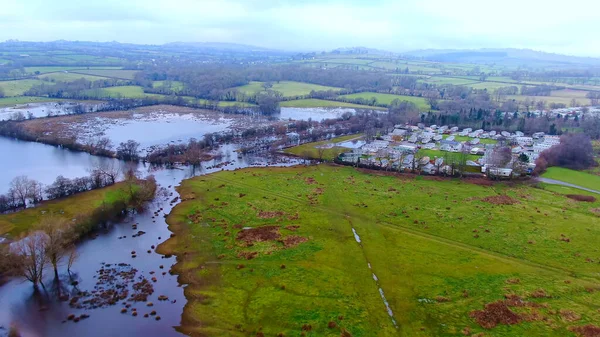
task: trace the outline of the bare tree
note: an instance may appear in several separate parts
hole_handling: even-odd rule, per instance
[[[326,147],[324,145],[316,146],[317,154],[319,161],[322,161],[326,150]]]
[[[55,279],[59,280],[58,271],[58,265],[68,253],[73,241],[74,237],[72,230],[67,222],[61,218],[51,216],[43,218],[40,224],[40,230],[44,232],[47,236],[46,254],[48,261],[53,267]]]
[[[111,184],[115,184],[120,174],[120,169],[118,165],[115,161],[107,161],[101,160],[92,168],[92,174],[98,174]]]
[[[24,207],[27,205],[27,201],[29,200],[33,203],[40,201],[42,197],[42,190],[41,183],[30,179],[25,176],[18,176],[11,181],[9,193]]]
[[[536,109],[542,111],[546,109],[546,101],[542,100],[540,100],[536,102]]]
[[[33,287],[37,289],[40,282],[44,288],[44,286],[42,282],[44,270],[48,262],[46,253],[48,242],[48,237],[43,231],[36,231],[11,245],[11,257],[18,261],[17,267],[15,271],[24,278],[33,283]]]
[[[78,259],[79,255],[77,252],[77,251],[73,245],[69,251],[68,255],[67,266],[67,272],[69,273],[69,277],[71,274],[71,269],[76,260]]]
[[[126,142],[121,142],[117,148],[117,156],[122,159],[127,160],[137,160],[139,155],[139,149],[140,143],[139,143],[134,140],[129,140]]]

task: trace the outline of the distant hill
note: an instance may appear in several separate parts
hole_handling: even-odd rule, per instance
[[[544,64],[549,65],[556,64],[560,64],[564,65],[569,64],[573,65],[577,64],[584,65],[600,66],[600,58],[582,57],[557,54],[531,50],[529,49],[516,49],[508,48],[506,49],[478,49],[472,50],[442,49],[438,50],[432,49],[414,51],[403,53],[404,56],[440,62],[471,63],[520,63],[527,64],[534,63],[537,65]]]
[[[234,52],[273,52],[284,53],[283,51],[250,45],[232,43],[212,42],[173,42],[164,44],[165,47],[188,48],[203,49],[218,50]]]

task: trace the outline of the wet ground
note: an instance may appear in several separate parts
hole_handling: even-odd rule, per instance
[[[177,196],[175,188],[183,179],[224,169],[233,169],[251,166],[286,166],[299,163],[286,157],[264,157],[260,155],[250,155],[238,158],[233,145],[223,147],[224,154],[221,159],[204,163],[200,168],[161,169],[153,172],[163,192],[150,204],[145,212],[131,215],[121,222],[98,234],[95,238],[84,240],[77,248],[79,256],[72,268],[77,284],[73,286],[64,272],[61,278],[63,287],[61,293],[77,296],[78,292],[92,291],[96,285],[99,269],[106,268],[106,264],[129,264],[138,271],[134,277],[136,281],[143,277],[149,280],[156,279],[152,284],[155,291],[146,299],[153,304],[149,308],[145,302],[131,303],[126,313],[121,313],[125,301],[119,301],[116,305],[93,309],[75,309],[68,302],[58,301],[50,270],[46,271],[46,287],[50,294],[36,295],[31,284],[19,279],[15,279],[0,287],[0,326],[8,327],[15,323],[24,337],[45,336],[49,337],[68,336],[179,336],[173,327],[179,325],[184,304],[183,287],[177,281],[177,277],[168,273],[175,260],[174,256],[167,258],[155,252],[155,248],[170,236],[164,216],[170,212]],[[64,150],[41,144],[36,144],[37,157],[66,155]],[[63,167],[63,171],[73,173],[88,164],[89,158],[73,157],[71,164],[77,164],[75,170],[68,165]],[[11,152],[21,151],[32,143],[15,142],[8,145]],[[38,179],[45,171],[33,171],[29,178]],[[84,318],[76,322],[67,318],[71,315]],[[13,163],[16,168],[25,163],[21,159]],[[148,173],[147,169],[140,165],[139,170]],[[162,301],[158,299],[160,295],[169,299]],[[134,317],[132,313],[134,307],[138,314]],[[144,235],[134,236],[142,230]],[[7,331],[0,330],[0,336]],[[153,310],[156,314],[150,315]]]

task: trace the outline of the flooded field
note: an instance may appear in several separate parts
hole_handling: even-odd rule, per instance
[[[11,107],[0,108],[0,121],[4,120],[17,119],[21,117],[41,118],[51,116],[58,116],[72,113],[74,107],[78,104],[83,104],[80,102],[50,102],[48,103],[36,103],[22,104]],[[98,103],[83,103],[85,111],[95,111],[100,104]]]
[[[52,281],[52,273],[48,271],[45,284],[49,294],[35,294],[31,283],[18,279],[11,280],[0,288],[0,327],[9,327],[12,323],[19,328],[22,337],[102,336],[181,336],[173,327],[179,325],[186,300],[183,294],[183,285],[179,284],[176,276],[169,274],[170,267],[175,263],[175,258],[157,254],[154,249],[170,236],[164,216],[169,213],[178,195],[174,188],[184,179],[197,175],[252,166],[287,166],[299,163],[295,160],[284,157],[273,157],[260,155],[246,155],[238,158],[235,145],[223,145],[219,151],[219,159],[212,160],[197,168],[185,167],[170,170],[145,167],[140,164],[137,168],[143,174],[154,174],[162,191],[148,207],[145,212],[130,215],[122,222],[112,226],[95,237],[85,240],[77,247],[78,257],[72,269],[77,280],[77,284],[70,284],[67,275],[61,275],[62,286],[58,289]],[[0,149],[17,155],[6,168],[10,172],[3,175],[26,174],[31,178],[45,182],[52,181],[58,173],[70,177],[86,175],[88,168],[93,166],[96,160],[112,160],[93,156],[83,153],[76,153],[42,144],[16,141],[0,137]],[[126,307],[123,303],[92,309],[86,307],[78,308],[56,298],[57,290],[77,296],[79,292],[95,291],[99,270],[112,268],[119,264],[128,264],[136,270],[134,278],[136,282],[143,278],[152,281],[153,292],[146,301],[130,303],[126,313],[121,312]],[[9,179],[0,185],[4,188],[8,186]],[[8,331],[0,329],[0,336],[4,336]],[[140,231],[144,231],[144,235],[135,235]]]
[[[24,175],[37,180],[43,184],[47,185],[52,183],[58,175],[62,175],[67,178],[72,178],[86,176],[90,174],[89,170],[101,162],[110,162],[125,166],[126,164],[115,159],[93,156],[89,154],[81,152],[75,152],[44,144],[24,141],[0,137],[0,153],[11,153],[10,158],[3,159],[1,164],[2,172],[0,176],[0,194],[7,192],[12,179],[20,175]]]
[[[165,113],[159,111],[146,114],[134,113],[131,119],[116,119],[100,117],[96,117],[80,125],[72,126],[76,129],[83,129],[87,131],[79,136],[81,143],[92,137],[103,136],[108,137],[115,145],[133,139],[140,143],[142,150],[161,145],[186,142],[192,138],[201,139],[205,134],[225,131],[232,126],[233,120],[224,116],[214,116],[208,117],[192,113],[186,114]]]
[[[338,118],[347,113],[353,114],[357,110],[350,108],[298,108],[282,107],[280,112],[279,118],[283,120],[306,120],[310,119],[314,121],[321,121],[327,119],[333,119]]]

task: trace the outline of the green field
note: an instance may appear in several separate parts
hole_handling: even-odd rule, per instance
[[[598,191],[600,191],[600,176],[599,176],[581,171],[577,171],[565,168],[557,167],[549,167],[546,172],[542,174],[542,177],[561,181]]]
[[[57,72],[75,70],[91,70],[99,68],[102,69],[121,69],[121,67],[98,67],[92,66],[88,67],[74,66],[41,66],[37,67],[25,67],[25,72],[33,76],[37,70],[41,74],[53,72]]]
[[[464,142],[472,140],[473,138],[466,136],[461,136],[455,135],[454,137],[454,141],[460,142]],[[495,144],[498,142],[497,141],[492,139],[488,139],[480,138],[480,144]],[[448,138],[450,136],[448,135],[444,135],[443,138],[444,139]]]
[[[272,90],[280,92],[285,97],[294,97],[308,95],[312,90],[317,91],[331,90],[338,91],[342,89],[340,88],[330,87],[307,83],[288,81],[283,81],[279,82],[273,82]],[[249,84],[242,86],[236,88],[237,90],[246,94],[247,95],[254,95],[263,91],[264,91],[263,82],[250,82]]]
[[[430,106],[427,102],[425,98],[421,97],[407,96],[390,94],[370,92],[363,92],[359,93],[339,96],[343,98],[354,99],[361,98],[367,100],[369,100],[374,97],[376,100],[377,104],[382,104],[389,105],[393,100],[398,99],[401,101],[408,101],[413,103],[417,105],[420,110],[429,110]]]
[[[511,84],[503,83],[491,82],[486,82],[480,82],[468,85],[474,89],[487,89],[487,91],[491,93],[499,88],[502,88],[511,86]],[[520,88],[522,86],[518,86],[520,90]]]
[[[178,190],[183,200],[166,219],[176,236],[159,247],[160,253],[177,254],[177,263],[173,268],[182,283],[188,284],[184,291],[187,300],[180,329],[185,334],[203,336],[355,336],[462,336],[482,333],[486,336],[575,336],[567,329],[600,322],[600,283],[596,242],[600,236],[600,219],[590,210],[599,208],[600,202],[579,203],[561,194],[526,186],[497,184],[490,187],[458,180],[364,173],[351,167],[321,165],[306,167],[250,169],[221,172],[184,181]],[[472,317],[487,304],[495,303],[504,309],[481,314],[479,320]],[[392,312],[390,318],[378,290],[384,293]],[[507,316],[516,317],[513,325],[501,324]],[[497,205],[497,200],[507,200],[515,204]],[[360,243],[354,238],[353,229],[360,238]]]
[[[54,73],[41,75],[37,77],[43,80],[56,81],[71,82],[83,78],[90,81],[103,80],[107,77],[102,77],[91,75],[79,74],[67,72],[56,72]]]
[[[171,90],[174,92],[179,92],[184,89],[184,85],[182,82],[176,81],[153,81],[152,83],[152,87],[155,88],[166,87],[166,88]]]
[[[121,202],[128,203],[130,197],[123,182],[117,184],[107,187],[77,194],[73,196],[62,199],[47,201],[35,207],[13,213],[5,214],[0,214],[0,235],[7,235],[14,237],[34,229],[36,225],[40,223],[45,214],[59,214],[69,221],[76,218],[83,219],[88,217],[103,205],[112,205]]]
[[[436,150],[426,149],[419,149],[418,153],[422,156],[428,156],[432,160],[436,158],[445,158],[445,164],[452,162],[459,163],[460,161],[461,153],[452,152]],[[466,155],[467,160],[476,161],[481,158],[481,156],[469,154]]]
[[[568,108],[571,103],[572,97],[568,97],[546,96],[532,96],[512,95],[508,95],[505,99],[513,99],[517,101],[517,102],[521,102],[528,98],[531,100],[540,101],[546,101],[548,109],[550,103],[554,103],[565,104]],[[576,99],[579,103],[589,105],[590,103],[589,99],[585,98],[581,99]]]
[[[368,109],[383,110],[384,108],[343,102],[317,99],[302,99],[298,100],[283,101],[279,103],[282,108],[283,107],[309,108],[323,107],[326,108],[345,108]]]
[[[219,101],[218,104],[221,107],[231,107],[235,106],[244,107],[256,107],[256,105],[251,103],[244,102],[230,101]],[[210,102],[208,100],[200,99],[196,99],[191,97],[187,97],[185,98],[189,98],[190,102],[194,102],[198,104],[205,104]]]
[[[139,71],[132,70],[108,69],[92,69],[88,70],[76,70],[75,72],[80,74],[84,74],[93,75],[104,77],[116,78],[129,80],[134,78],[135,74]]]
[[[98,98],[140,98],[148,96],[163,97],[163,95],[151,94],[144,93],[143,88],[139,86],[118,86],[114,87],[95,89],[90,89],[85,92]]]
[[[427,83],[439,85],[449,84],[456,85],[463,85],[472,84],[478,81],[477,80],[460,78],[455,78],[436,76],[430,76],[432,77],[425,79],[419,81],[421,81],[425,83]]]
[[[320,159],[331,161],[341,153],[349,151],[351,149],[334,145],[337,143],[361,138],[361,134],[357,135],[349,135],[335,138],[328,140],[308,143],[285,149],[284,152],[305,158]],[[320,153],[319,147],[322,149],[322,153]]]
[[[22,96],[24,92],[36,85],[43,83],[41,80],[35,79],[25,79],[21,80],[5,81],[0,81],[0,88],[4,89],[5,96],[9,97],[10,96]]]
[[[18,97],[10,97],[0,98],[0,107],[13,106],[19,104],[37,103],[50,102],[54,102],[63,101],[60,99],[43,97],[23,96]]]

